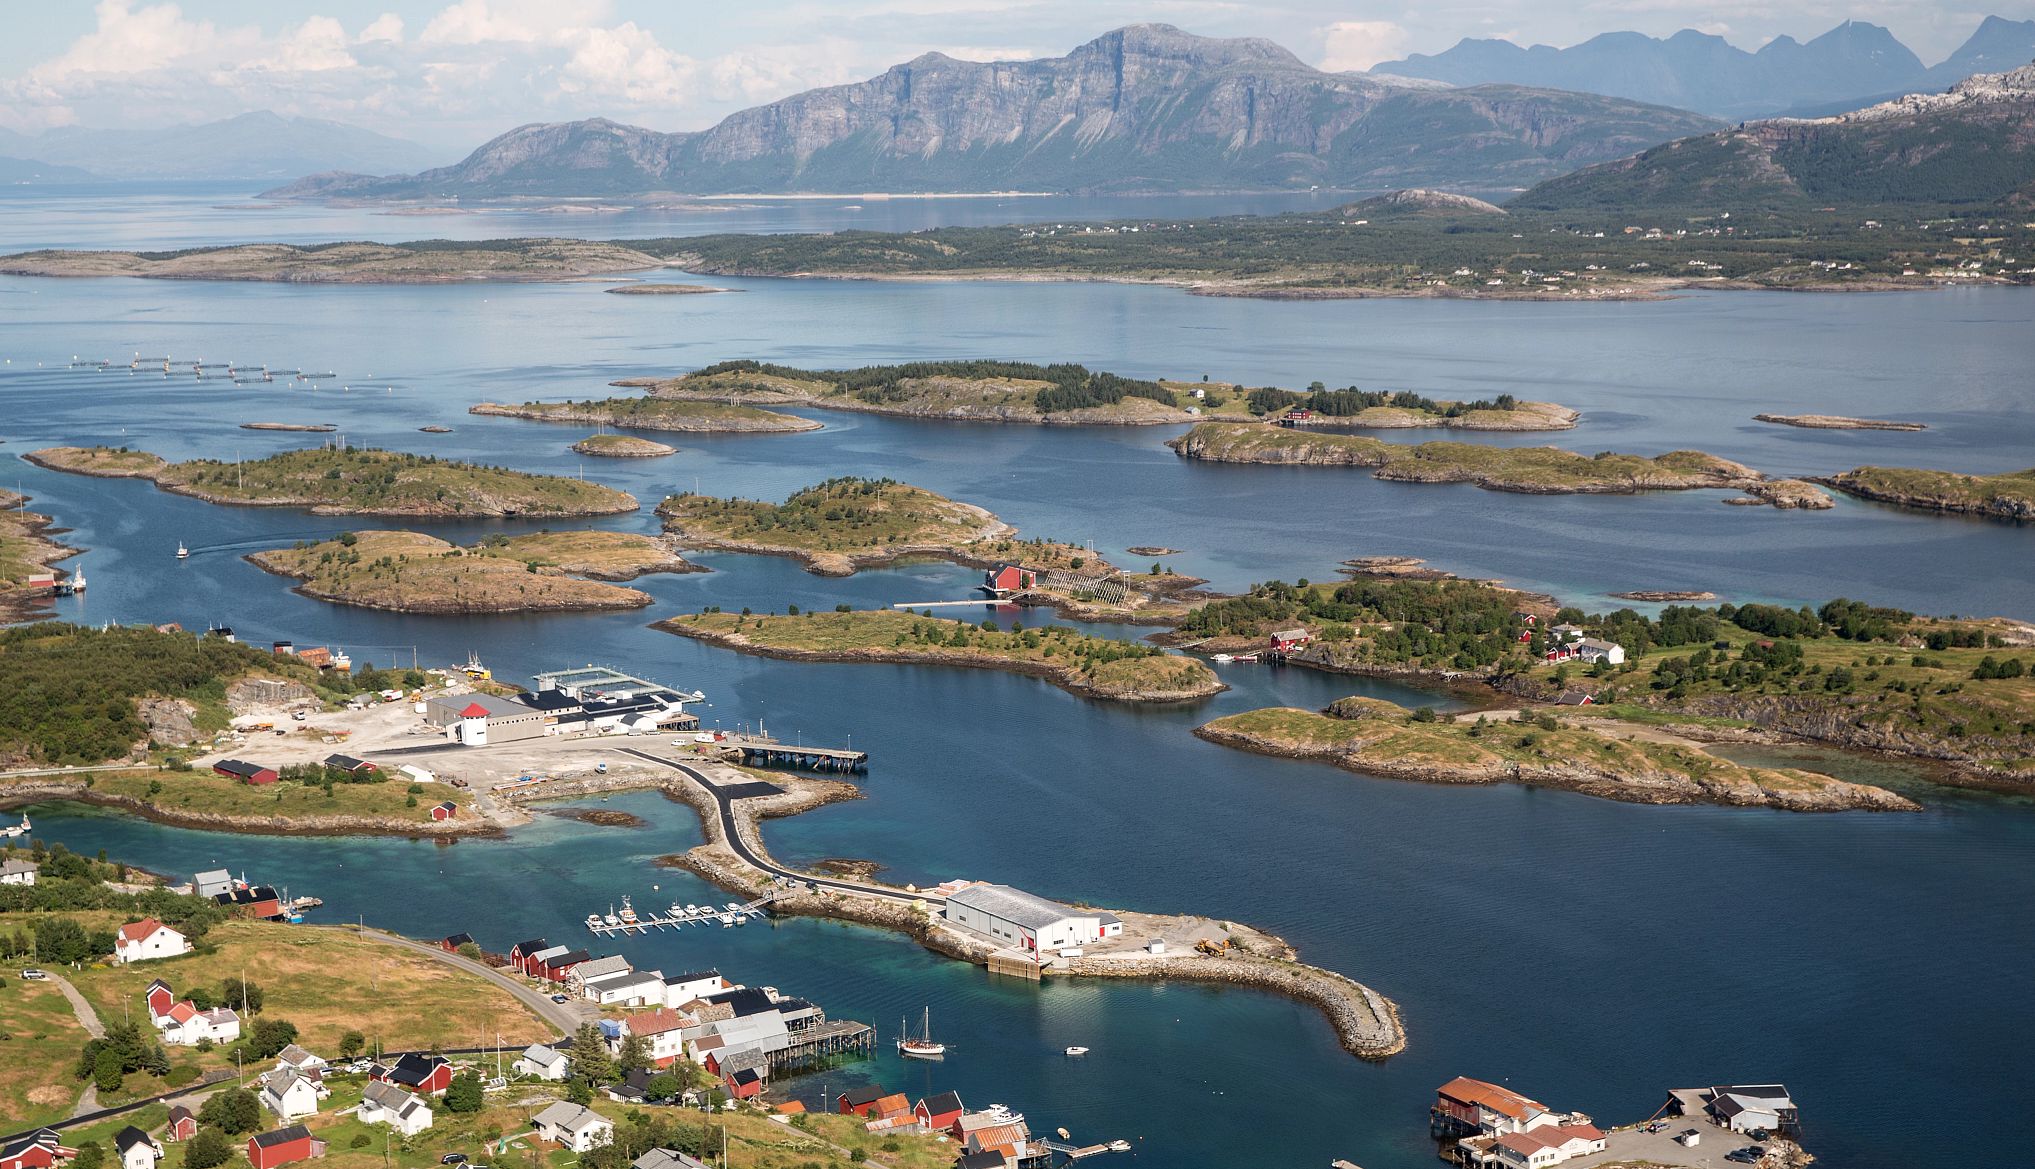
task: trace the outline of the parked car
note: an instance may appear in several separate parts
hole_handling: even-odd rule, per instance
[[[555,993],[550,996],[554,1003],[562,1004],[569,1001],[568,996],[562,993]]]
[[[466,1164],[469,1159],[465,1153],[453,1152],[442,1155],[438,1164],[449,1166]]]
[[[1759,1146],[1748,1146],[1733,1151],[1727,1154],[1725,1159],[1730,1161],[1747,1164],[1755,1164],[1764,1158],[1765,1150]]]
[[[44,970],[32,968],[22,970],[20,976],[23,980],[34,981],[46,981],[50,977]]]

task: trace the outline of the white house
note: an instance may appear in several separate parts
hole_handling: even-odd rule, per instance
[[[374,1125],[386,1124],[402,1135],[411,1136],[431,1127],[433,1118],[432,1110],[423,1099],[397,1085],[379,1081],[370,1081],[364,1088],[362,1101],[357,1110],[356,1116],[362,1123]]]
[[[1797,1108],[1785,1087],[1779,1084],[1714,1086],[1708,1089],[1706,1110],[1715,1121],[1732,1131],[1748,1133],[1758,1130],[1781,1132],[1792,1131],[1798,1122]]]
[[[295,1043],[290,1043],[277,1054],[277,1069],[289,1068],[301,1072],[322,1071],[329,1066],[329,1062]]]
[[[565,983],[569,991],[575,995],[586,996],[586,986],[592,980],[614,974],[630,972],[633,968],[627,958],[619,955],[609,955],[584,961],[572,966],[565,976]]]
[[[1494,1148],[1500,1163],[1510,1169],[1544,1169],[1573,1158],[1603,1151],[1608,1147],[1605,1135],[1591,1124],[1551,1125],[1501,1135],[1495,1138]]]
[[[227,1008],[198,1009],[187,999],[174,1004],[166,1014],[156,1016],[153,1020],[162,1031],[163,1043],[175,1046],[193,1046],[205,1040],[218,1044],[230,1043],[238,1039],[241,1033],[241,1022],[237,1013]]]
[[[1596,662],[1600,660],[1612,665],[1624,664],[1626,657],[1626,653],[1622,646],[1605,640],[1590,638],[1584,638],[1575,643],[1576,656],[1586,661]]]
[[[512,1063],[512,1070],[518,1075],[531,1076],[548,1081],[561,1082],[567,1077],[568,1060],[565,1054],[545,1045],[533,1044]]]
[[[563,1101],[556,1101],[533,1116],[533,1125],[538,1138],[552,1141],[576,1153],[584,1153],[613,1142],[613,1124],[590,1109]]]
[[[37,862],[24,858],[10,858],[0,863],[0,885],[32,886],[36,884],[39,868]]]
[[[987,936],[996,942],[1034,953],[1077,947],[1122,934],[1122,922],[1105,911],[1079,910],[1003,885],[979,883],[960,890],[948,896],[944,913],[947,922]]]
[[[164,1155],[161,1145],[140,1128],[130,1125],[120,1130],[115,1136],[114,1142],[122,1169],[153,1169]]]
[[[117,934],[115,956],[120,962],[133,962],[178,956],[189,952],[192,948],[185,936],[151,917],[141,921],[121,926]]]
[[[601,1005],[640,1006],[664,1002],[664,979],[660,971],[623,971],[586,980],[581,990],[585,997]]]
[[[715,970],[700,972],[689,972],[664,978],[663,1006],[675,1008],[680,1007],[689,1002],[731,988],[731,984]]]
[[[291,1068],[283,1068],[270,1073],[262,1087],[260,1098],[262,1105],[286,1122],[317,1113],[320,1094],[319,1087],[315,1081]]]
[[[624,1021],[625,1033],[641,1037],[648,1044],[650,1060],[657,1066],[665,1067],[684,1055],[684,1032],[686,1028],[697,1025],[698,1020],[673,1009],[661,1008],[634,1015]]]

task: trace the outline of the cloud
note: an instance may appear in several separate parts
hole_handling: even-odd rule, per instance
[[[1322,32],[1324,45],[1320,68],[1331,71],[1361,71],[1379,63],[1400,56],[1410,41],[1410,34],[1398,24],[1388,21],[1340,21],[1328,25]]]
[[[629,21],[613,28],[586,27],[559,34],[571,47],[571,54],[560,71],[558,85],[563,93],[618,98],[630,104],[680,106],[687,102],[697,70],[695,61],[664,48],[653,35]]]
[[[401,43],[406,22],[396,13],[384,13],[362,30],[357,39],[357,43],[366,44],[378,42]]]
[[[600,0],[459,0],[430,19],[420,36],[420,41],[427,44],[474,45],[499,42],[531,44],[554,39],[573,30],[582,30],[610,17],[610,6]]]

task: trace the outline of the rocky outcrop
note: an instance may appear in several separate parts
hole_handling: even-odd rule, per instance
[[[1924,510],[2026,521],[2035,519],[2035,469],[2007,475],[1975,476],[1943,471],[1866,466],[1815,481],[1859,498]]]
[[[180,747],[190,745],[198,740],[198,732],[194,722],[196,708],[187,700],[168,698],[144,698],[137,702],[138,715],[148,728],[150,741],[163,746]]]
[[[315,692],[300,682],[260,678],[241,678],[227,685],[226,698],[229,710],[236,716],[255,714],[286,714],[299,710],[316,711],[321,703]]]
[[[1834,507],[1833,498],[1810,483],[1799,479],[1783,479],[1748,484],[1743,489],[1748,497],[1779,509],[1826,510]]]
[[[1579,93],[1504,87],[1462,90],[1314,69],[1269,40],[1204,38],[1164,25],[1137,25],[1113,31],[1058,58],[979,63],[931,52],[859,83],[814,90],[734,114],[705,132],[667,134],[602,120],[521,126],[492,140],[458,164],[409,176],[317,175],[267,193],[286,198],[400,198],[752,191],[1210,190],[1329,186],[1359,189],[1419,185],[1488,189],[1530,181],[1718,125],[1701,115]]]
[[[1910,431],[1927,430],[1926,424],[1909,422],[1867,419],[1815,414],[1791,415],[1762,413],[1754,415],[1755,421],[1801,428],[1818,429]]]

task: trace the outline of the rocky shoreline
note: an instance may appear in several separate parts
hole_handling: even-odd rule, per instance
[[[677,453],[677,448],[650,440],[626,436],[608,435],[595,435],[574,443],[569,448],[577,453],[595,457],[622,458],[655,458]]]
[[[663,504],[656,511],[665,520],[667,530],[683,547],[792,558],[802,561],[807,571],[819,576],[846,577],[864,568],[891,564],[903,559],[933,557],[972,567],[985,567],[989,562],[966,551],[971,544],[1014,536],[1018,530],[979,506],[948,500],[943,503],[978,522],[978,527],[954,540],[940,543],[888,544],[850,551],[814,550],[759,541],[728,538],[696,529],[691,530]]]
[[[994,670],[1037,677],[1078,696],[1111,701],[1160,704],[1202,700],[1229,688],[1211,675],[1206,685],[1184,690],[1154,691],[1099,686],[1082,679],[1074,668],[959,649],[866,648],[838,650],[810,650],[757,644],[741,634],[702,629],[677,620],[654,622],[653,628],[741,653],[780,660],[808,662],[919,665],[931,665]]]
[[[348,814],[301,817],[234,815],[173,809],[136,797],[97,791],[83,777],[40,777],[0,783],[0,807],[12,808],[28,804],[57,801],[74,802],[122,810],[151,821],[176,827],[266,836],[344,836],[355,835],[400,836],[418,839],[499,836],[500,828],[484,820],[475,819],[434,822],[408,821],[392,817]]]
[[[1675,774],[1664,770],[1612,769],[1573,759],[1566,764],[1532,765],[1497,758],[1471,763],[1440,764],[1419,759],[1397,759],[1333,743],[1305,743],[1206,723],[1193,733],[1206,741],[1263,755],[1326,762],[1350,771],[1383,778],[1438,784],[1489,784],[1507,782],[1569,791],[1624,802],[1661,805],[1705,803],[1804,812],[1852,811],[1920,811],[1918,804],[1884,789],[1832,779],[1807,789]]]
[[[519,405],[484,401],[468,408],[470,415],[513,418],[544,422],[574,422],[602,424],[662,432],[747,434],[796,433],[823,429],[823,424],[794,416],[758,410],[764,417],[707,417],[693,418],[642,416],[606,408],[590,403],[526,403]]]
[[[1920,510],[2022,521],[2035,520],[2035,473],[2025,472],[2014,475],[1978,476],[1947,472],[1893,468],[1861,467],[1832,476],[1814,477],[1813,481],[1861,499]]]
[[[0,533],[22,542],[24,562],[33,567],[52,570],[61,561],[79,554],[82,550],[49,538],[53,532],[61,531],[50,517],[19,509],[27,503],[29,497],[0,488]],[[7,587],[0,582],[0,624],[42,619],[52,615],[47,605],[48,594],[28,592],[25,587]]]

